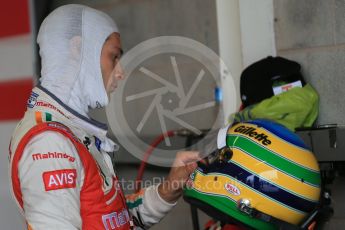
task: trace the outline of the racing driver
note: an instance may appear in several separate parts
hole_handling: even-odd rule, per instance
[[[182,188],[190,173],[196,168],[197,152],[179,152],[168,176],[163,183],[145,188],[138,193],[124,197],[108,153],[114,151],[114,143],[106,136],[107,126],[89,118],[88,114],[89,108],[101,108],[108,104],[110,93],[114,91],[119,81],[125,77],[118,63],[122,52],[119,31],[114,21],[104,13],[85,6],[73,4],[60,7],[47,16],[40,28],[37,39],[39,45],[42,64],[40,83],[33,89],[27,104],[27,111],[15,130],[10,143],[10,173],[13,195],[26,221],[28,229],[40,230],[55,229],[73,230],[78,229],[88,230],[111,229],[146,229],[158,222],[172,209],[182,192]],[[177,186],[171,186],[175,181]]]

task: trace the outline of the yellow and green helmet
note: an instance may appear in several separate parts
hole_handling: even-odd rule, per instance
[[[277,229],[279,224],[283,223],[292,226],[297,226],[304,222],[317,207],[319,202],[321,187],[319,167],[315,157],[305,144],[300,137],[283,126],[272,121],[260,119],[256,120],[238,123],[218,131],[217,150],[217,159],[208,164],[199,165],[196,171],[192,173],[184,191],[184,197],[186,201],[199,206],[207,212],[212,212],[211,217],[224,217],[254,229]]]

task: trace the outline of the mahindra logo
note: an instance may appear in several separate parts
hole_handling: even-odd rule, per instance
[[[267,135],[263,133],[258,133],[256,128],[245,126],[244,125],[237,127],[234,131],[234,132],[241,133],[248,136],[253,138],[259,141],[264,145],[269,145],[271,144],[271,140],[269,140]]]
[[[35,105],[38,106],[46,107],[54,110],[58,112],[66,117],[66,115],[59,109],[55,106],[49,103],[42,101],[37,101]]]
[[[110,213],[111,214],[104,215],[102,216],[102,220],[106,230],[111,230],[116,229],[124,225],[130,221],[129,215],[127,210],[125,209],[122,210],[122,211]]]
[[[50,152],[46,153],[37,153],[32,155],[32,158],[35,162],[36,160],[53,159],[66,159],[71,162],[74,162],[75,160],[75,158],[65,153],[53,152]]]
[[[235,185],[228,183],[226,183],[225,186],[224,186],[227,191],[232,194],[237,196],[240,195],[240,191]]]

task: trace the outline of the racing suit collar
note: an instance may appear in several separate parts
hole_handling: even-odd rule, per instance
[[[45,107],[44,110],[49,110],[50,113],[55,114],[54,118],[55,117],[62,123],[68,126],[76,129],[85,131],[87,134],[95,136],[101,140],[101,147],[104,151],[109,152],[113,152],[117,146],[113,141],[106,136],[108,129],[107,125],[90,118],[82,115],[77,112],[65,104],[47,89],[40,85],[37,85],[32,91],[38,95],[38,101],[43,101],[53,105],[56,109]],[[36,103],[36,108],[40,105]]]

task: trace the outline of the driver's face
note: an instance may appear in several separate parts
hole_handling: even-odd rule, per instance
[[[101,52],[101,56],[100,60],[102,75],[104,86],[109,97],[112,92],[117,88],[118,81],[124,79],[124,75],[121,67],[119,63],[120,58],[122,53],[120,37],[119,33],[112,33],[107,39],[104,44]]]

